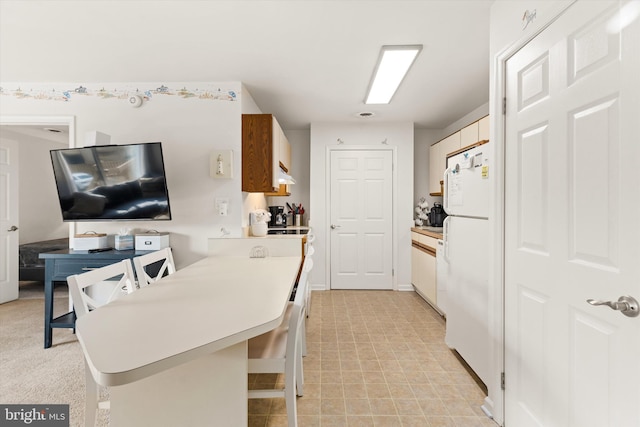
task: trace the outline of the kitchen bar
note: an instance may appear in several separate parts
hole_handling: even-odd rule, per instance
[[[232,426],[247,426],[247,340],[270,330],[280,324],[300,266],[301,256],[273,256],[265,258],[250,258],[248,253],[242,256],[210,256],[178,271],[154,284],[127,295],[95,310],[77,321],[77,334],[88,365],[97,384],[110,386],[111,424],[121,426],[227,425]]]

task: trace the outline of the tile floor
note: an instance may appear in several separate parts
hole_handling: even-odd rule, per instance
[[[485,395],[454,354],[444,344],[444,320],[414,292],[370,291],[325,291],[313,292],[310,316],[307,320],[308,355],[304,358],[305,394],[297,399],[298,427],[384,426],[419,427],[496,427],[495,423],[486,417],[480,408]],[[287,427],[286,407],[283,399],[249,399],[249,427]],[[249,376],[249,387],[263,388],[283,385],[279,375],[258,374]]]

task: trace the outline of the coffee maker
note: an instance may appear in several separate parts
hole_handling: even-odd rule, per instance
[[[286,227],[286,215],[284,212],[284,206],[269,206],[269,211],[271,215],[271,218],[268,225],[270,228],[277,227]]]

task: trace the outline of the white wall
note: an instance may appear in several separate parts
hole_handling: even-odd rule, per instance
[[[241,190],[241,107],[242,91],[240,82],[199,83],[195,82],[154,83],[108,83],[82,84],[89,89],[89,94],[79,94],[72,91],[78,84],[15,84],[2,82],[5,93],[0,99],[0,110],[3,116],[76,116],[77,145],[82,146],[87,132],[97,130],[111,136],[111,144],[162,141],[173,220],[168,221],[107,222],[78,223],[78,231],[92,230],[113,233],[124,227],[170,232],[178,268],[187,265],[207,255],[207,238],[220,236],[220,228],[225,227],[235,236],[241,236],[243,209],[243,198]],[[234,178],[229,180],[209,178],[209,160],[212,149],[231,149],[234,153]],[[124,96],[128,90],[145,90],[158,88],[163,84],[172,89],[173,95],[152,93],[149,99],[139,108],[131,108]],[[236,93],[237,97],[234,101],[199,96],[197,92],[210,89],[215,92],[218,88]],[[222,218],[215,213],[214,202],[216,197],[228,198],[230,202],[229,215]],[[183,87],[194,90],[194,96],[177,93]],[[20,96],[14,92],[18,86],[24,94],[39,94],[39,96]],[[99,89],[103,88],[115,96],[102,96]],[[72,90],[66,102],[61,95],[68,89]],[[37,179],[47,179],[43,172]]]
[[[363,124],[311,123],[310,172],[310,208],[312,225],[316,234],[314,267],[310,280],[315,289],[328,289],[329,282],[327,260],[327,241],[328,218],[326,209],[327,147],[338,146],[337,138],[344,140],[344,145],[371,146],[379,147],[385,139],[389,146],[397,148],[397,162],[395,166],[397,177],[395,200],[396,216],[394,220],[394,232],[397,244],[394,248],[397,262],[395,272],[398,288],[410,289],[411,275],[411,258],[410,254],[411,242],[410,229],[413,224],[413,170],[414,134],[413,123],[371,123]]]

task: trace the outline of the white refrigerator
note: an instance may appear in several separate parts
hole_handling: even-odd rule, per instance
[[[489,225],[488,227],[489,207],[489,144],[485,144],[455,155],[447,160],[447,168],[444,174],[444,193],[443,206],[448,215],[443,224],[444,258],[447,265],[446,274],[447,293],[446,330],[445,341],[448,347],[456,350],[486,385],[490,377],[490,341],[488,321]]]

